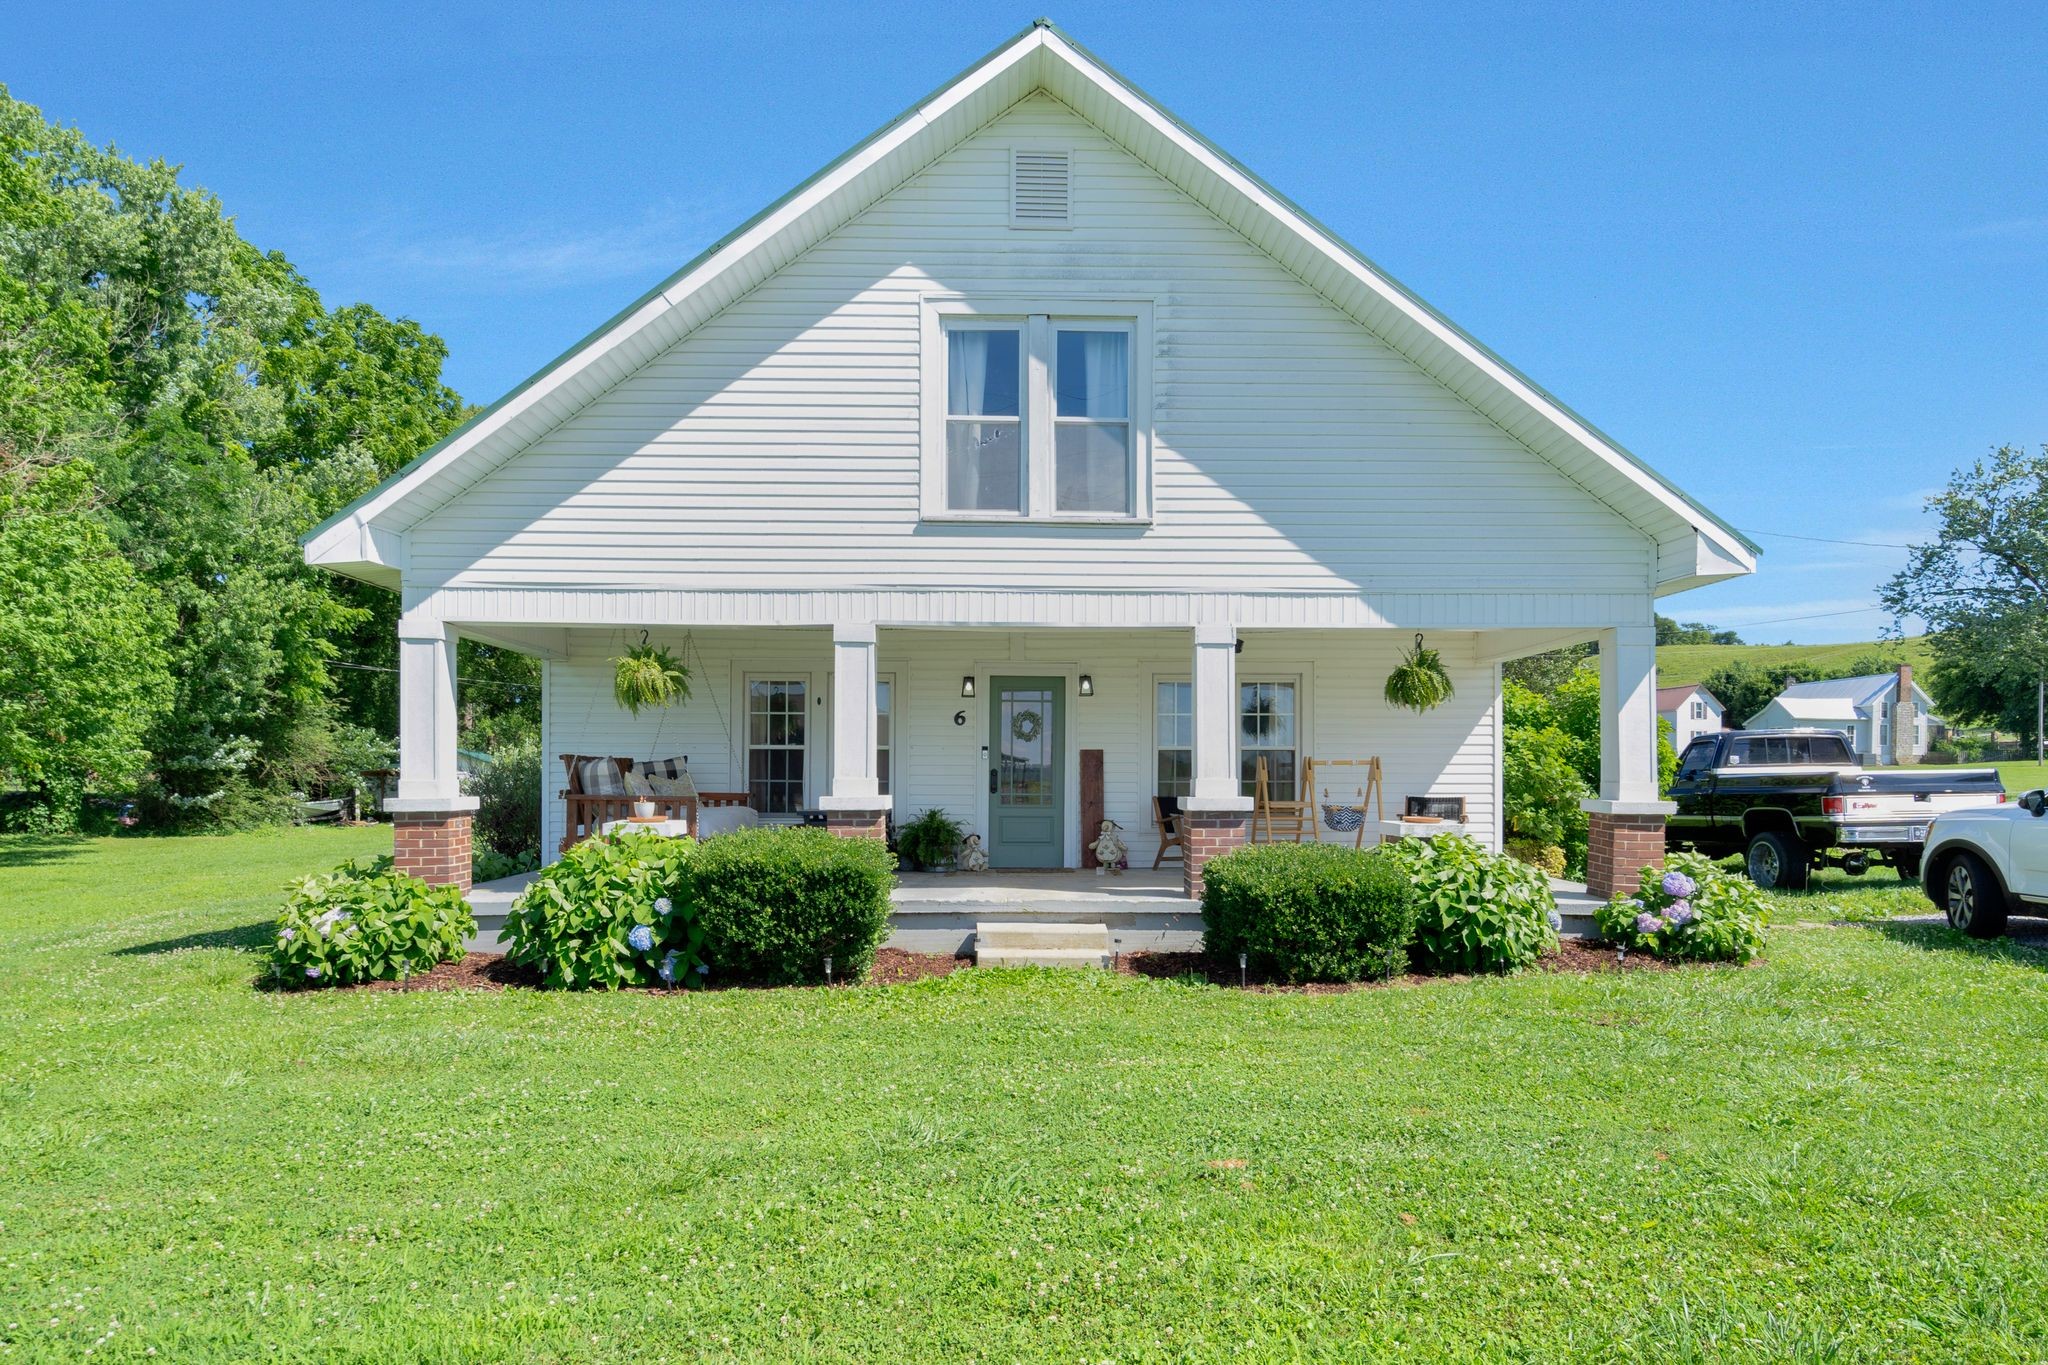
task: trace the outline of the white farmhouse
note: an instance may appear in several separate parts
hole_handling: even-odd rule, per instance
[[[1681,753],[1692,740],[1704,734],[1714,734],[1724,728],[1725,707],[1713,693],[1699,683],[1657,688],[1656,708],[1659,719],[1671,725],[1673,747]]]
[[[1756,547],[1049,24],[1007,42],[735,231],[306,540],[309,562],[401,593],[400,859],[443,880],[466,880],[470,813],[456,779],[456,639],[481,639],[541,657],[548,754],[677,759],[700,791],[726,791],[766,820],[807,820],[862,837],[935,806],[980,835],[994,867],[1080,868],[1096,810],[1121,824],[1140,867],[1157,853],[1153,797],[1179,805],[1187,894],[1198,897],[1204,860],[1247,839],[1260,760],[1276,797],[1297,795],[1311,760],[1379,758],[1388,802],[1439,797],[1489,844],[1501,839],[1501,662],[1568,643],[1599,641],[1605,713],[1602,791],[1592,803],[1595,890],[1622,884],[1663,844],[1654,747],[1654,613],[1660,597],[1753,571]],[[612,702],[612,659],[643,640],[672,647],[693,669],[694,699],[667,715],[629,716]],[[1456,697],[1421,716],[1388,707],[1382,683],[1418,633],[1449,665]],[[546,850],[586,832],[562,771],[547,783]]]
[[[1746,729],[1807,727],[1842,730],[1850,735],[1852,748],[1864,766],[1911,764],[1924,757],[1942,723],[1933,713],[1931,696],[1914,681],[1911,666],[1902,665],[1894,672],[1790,685],[1745,724]],[[1910,738],[1902,754],[1896,739],[1902,733]]]

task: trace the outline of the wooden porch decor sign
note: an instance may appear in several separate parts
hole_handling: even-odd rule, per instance
[[[1093,844],[1105,815],[1104,792],[1104,750],[1083,748],[1080,752],[1080,804],[1082,867],[1089,870],[1098,866]]]

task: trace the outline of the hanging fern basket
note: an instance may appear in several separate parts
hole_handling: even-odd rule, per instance
[[[688,700],[691,694],[688,668],[678,660],[667,646],[651,646],[644,641],[615,660],[614,694],[617,704],[637,717],[643,708],[665,708]]]
[[[1454,695],[1454,687],[1438,653],[1425,647],[1423,634],[1417,633],[1412,648],[1386,679],[1384,695],[1388,704],[1422,714],[1442,704]]]

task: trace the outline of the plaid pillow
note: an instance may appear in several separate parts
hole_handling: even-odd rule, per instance
[[[610,757],[584,758],[578,765],[579,784],[583,794],[597,796],[623,796],[628,794],[618,764]]]
[[[634,773],[656,797],[696,799],[697,791],[684,759],[670,758],[639,763],[635,765]]]

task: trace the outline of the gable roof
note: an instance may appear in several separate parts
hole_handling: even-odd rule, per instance
[[[1771,703],[1795,719],[1857,719],[1864,707],[1886,698],[1895,688],[1898,676],[1894,671],[1876,674],[1793,684],[1782,690]],[[1933,717],[1932,700],[1916,680],[1913,685],[1916,703],[1926,715]]]
[[[666,349],[1019,101],[1042,88],[1226,223],[1310,287],[1648,536],[1657,546],[1656,584],[1662,594],[1751,572],[1759,547],[1440,314],[1291,201],[1194,131],[1046,20],[1039,20],[750,219],[446,438],[302,538],[309,562],[395,587],[403,567],[403,532]]]
[[[1717,697],[1701,685],[1696,683],[1687,685],[1660,688],[1656,689],[1656,710],[1661,713],[1674,710],[1696,694],[1701,696],[1713,704],[1716,709],[1725,709]]]

